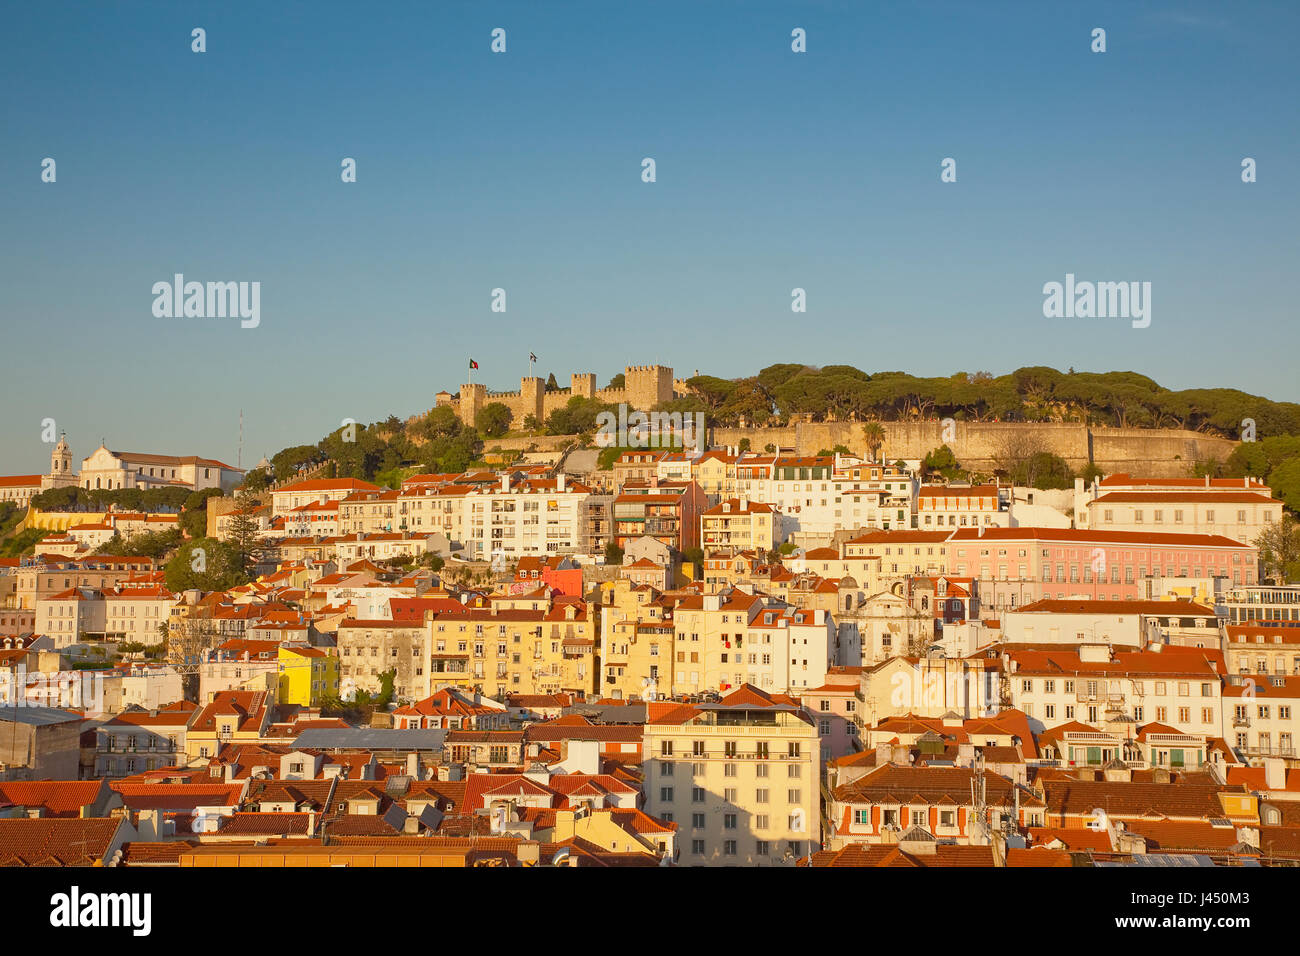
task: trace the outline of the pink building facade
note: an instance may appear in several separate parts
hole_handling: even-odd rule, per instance
[[[1041,599],[1146,600],[1146,577],[1223,578],[1240,587],[1257,583],[1258,559],[1257,548],[1220,535],[1174,534],[1030,528],[958,529],[947,542],[949,573],[976,578],[981,615],[1018,607]]]

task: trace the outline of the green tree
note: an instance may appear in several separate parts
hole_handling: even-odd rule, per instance
[[[247,582],[248,577],[244,570],[240,554],[230,544],[210,538],[200,538],[183,544],[164,568],[164,577],[168,589],[174,592],[192,589],[207,591],[223,591]]]
[[[475,426],[478,432],[485,438],[497,438],[507,433],[513,416],[508,406],[499,402],[491,402],[479,410],[475,418]]]
[[[883,426],[879,421],[869,422],[863,426],[863,438],[870,455],[871,460],[876,460],[878,454],[886,439],[886,434]]]
[[[294,476],[301,466],[314,463],[320,459],[320,452],[318,447],[314,445],[301,445],[284,449],[274,455],[271,460],[275,478],[281,482]]]
[[[1278,585],[1300,581],[1300,524],[1291,515],[1283,515],[1282,521],[1267,523],[1253,543],[1259,550],[1259,559],[1262,564],[1265,578],[1272,583]]]
[[[228,515],[226,527],[226,539],[230,546],[238,557],[241,569],[246,573],[250,571],[263,549],[257,513],[261,507],[260,501],[249,492],[241,490],[235,494],[235,509]]]
[[[162,531],[140,533],[124,539],[117,533],[95,551],[98,554],[122,556],[147,557],[157,559],[177,548],[182,542],[181,532],[179,527]]]
[[[1272,489],[1274,496],[1283,501],[1288,509],[1293,513],[1300,513],[1300,458],[1292,458],[1280,464],[1269,473],[1268,482]]]
[[[922,472],[927,476],[937,474],[950,481],[968,478],[968,472],[962,467],[949,446],[945,444],[927,454],[922,464]]]
[[[616,542],[610,541],[605,545],[605,561],[607,565],[621,565],[624,553],[623,549],[618,546]]]
[[[242,487],[251,492],[258,493],[267,489],[270,485],[272,481],[272,475],[261,468],[256,468],[247,472],[242,483]]]
[[[546,430],[551,435],[573,435],[594,431],[596,427],[596,418],[601,412],[608,411],[611,407],[596,399],[592,399],[581,396],[572,396],[564,406],[554,410],[547,419]]]
[[[1091,485],[1094,481],[1098,481],[1104,477],[1104,471],[1093,462],[1088,462],[1080,471],[1077,477],[1081,477],[1087,485]]]
[[[413,428],[414,433],[419,437],[425,439],[433,439],[453,436],[461,431],[464,426],[452,406],[445,405],[432,408]]]

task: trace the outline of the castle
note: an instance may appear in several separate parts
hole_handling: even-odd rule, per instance
[[[624,387],[597,389],[595,373],[573,373],[569,387],[547,393],[544,379],[536,377],[523,377],[518,392],[492,392],[481,384],[462,384],[457,396],[445,391],[436,394],[436,405],[453,407],[463,423],[472,427],[479,411],[490,403],[501,403],[511,411],[511,427],[521,428],[526,417],[533,416],[540,423],[575,396],[595,399],[608,404],[625,403],[629,408],[648,412],[657,405],[686,395],[688,391],[685,381],[673,379],[673,369],[658,365],[624,367]]]

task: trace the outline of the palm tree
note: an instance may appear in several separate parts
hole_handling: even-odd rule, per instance
[[[879,449],[883,446],[886,436],[883,426],[876,420],[863,425],[863,438],[871,454],[872,460],[876,459]]]

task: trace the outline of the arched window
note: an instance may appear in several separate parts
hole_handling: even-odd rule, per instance
[[[101,479],[97,477],[95,480],[95,487],[96,489],[100,489],[101,485]]]

